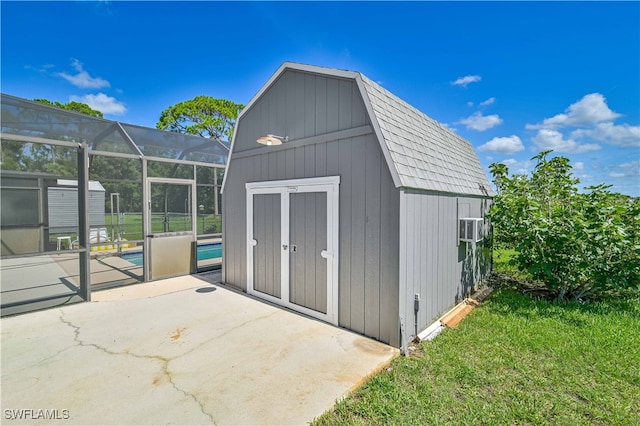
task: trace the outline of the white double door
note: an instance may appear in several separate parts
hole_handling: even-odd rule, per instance
[[[250,183],[246,184],[247,196],[247,293],[331,323],[338,325],[338,218],[339,176],[317,178]]]

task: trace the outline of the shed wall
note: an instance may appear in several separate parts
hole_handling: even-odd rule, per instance
[[[414,190],[405,190],[401,192],[400,263],[400,310],[405,322],[405,330],[408,340],[415,336],[416,328],[414,309],[414,294],[419,294],[421,299],[419,307],[417,326],[418,333],[456,303],[465,298],[490,272],[491,264],[491,254],[487,238],[480,243],[459,242],[458,237],[458,218],[469,217],[485,217],[491,202],[490,198],[468,197]]]
[[[63,232],[77,232],[78,228],[78,194],[76,188],[49,187],[48,190],[48,201],[49,229],[50,233]],[[88,203],[89,205],[89,223],[91,228],[97,227],[101,228],[105,226],[105,190],[99,191],[90,190]]]
[[[393,345],[399,345],[398,305],[398,254],[399,192],[394,185],[379,144],[373,133],[332,140],[331,133],[361,127],[370,123],[361,97],[354,81],[332,78],[302,72],[286,71],[249,110],[243,113],[237,126],[232,157],[228,168],[223,195],[223,243],[226,251],[223,260],[223,281],[246,290],[246,196],[245,183],[252,182],[331,176],[340,176],[339,221],[339,325]],[[267,152],[255,142],[258,137],[269,133],[289,136],[292,142]],[[320,135],[328,136],[324,141],[296,146],[296,140]]]
[[[256,139],[267,134],[287,136],[292,140],[305,138],[358,127],[370,123],[362,98],[354,81],[317,75],[298,71],[286,70],[250,109],[243,112],[238,124],[233,147],[233,154],[258,148]]]
[[[399,191],[395,188],[374,135],[363,136],[296,148],[256,156],[235,158],[229,168],[224,194],[223,234],[225,251],[223,259],[223,281],[246,290],[246,198],[245,183],[273,180],[327,176],[340,176],[339,225],[339,325],[393,345],[398,345],[398,251]]]

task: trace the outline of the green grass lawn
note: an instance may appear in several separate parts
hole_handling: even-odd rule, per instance
[[[128,241],[139,240],[143,239],[142,228],[142,214],[126,214],[122,226],[123,233],[122,237]],[[198,235],[207,234],[220,233],[222,228],[221,225],[221,215],[206,215],[197,217],[196,232]],[[174,217],[170,217],[169,232],[177,232],[191,229],[191,222],[186,220],[182,217]],[[163,232],[164,228],[163,218],[155,215],[152,219],[152,229],[154,233],[158,233]],[[111,215],[107,214],[105,217],[105,225],[108,237],[111,238],[112,232]],[[57,235],[69,235],[69,233],[61,234],[50,234],[50,243],[55,247]],[[117,236],[117,219],[114,217],[114,236]],[[77,238],[77,233],[72,234],[73,238]]]
[[[582,425],[587,424],[640,425],[640,297],[596,302],[590,304],[558,303],[532,299],[506,287],[497,290],[454,329],[447,329],[431,342],[418,343],[417,355],[395,359],[390,369],[376,376],[362,388],[315,421],[314,425],[356,424],[459,425]]]
[[[142,239],[142,215],[128,214],[125,217],[123,226],[124,234],[124,238],[129,240]],[[196,228],[196,233],[201,234],[217,233],[221,232],[221,216],[206,215],[197,217]],[[170,217],[169,228],[170,232],[177,232],[191,229],[191,222],[186,220],[182,217]],[[158,215],[152,217],[152,231],[158,233],[163,232],[164,228],[163,218]],[[107,214],[105,223],[110,236],[111,234],[111,217]],[[115,219],[113,225],[117,227]]]

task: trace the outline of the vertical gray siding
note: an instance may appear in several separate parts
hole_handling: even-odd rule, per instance
[[[370,135],[291,149],[257,156],[232,159],[224,193],[224,223],[223,227],[225,254],[223,260],[224,279],[226,283],[234,285],[246,290],[246,196],[245,183],[261,181],[337,175],[341,177],[339,207],[339,325],[393,345],[399,343],[398,308],[398,254],[399,192],[394,186],[374,135]],[[294,169],[298,171],[291,176],[289,164],[280,168],[280,159],[285,163],[288,157],[294,157]],[[315,162],[307,162],[301,153],[313,149]],[[269,161],[271,155],[277,156],[277,161]]]
[[[286,71],[240,119],[233,148],[234,154],[243,153],[240,157],[233,156],[228,168],[223,198],[224,202],[223,229],[225,253],[223,260],[223,277],[225,282],[246,289],[246,196],[245,183],[249,182],[330,176],[340,176],[339,220],[339,325],[393,345],[399,345],[398,305],[399,191],[395,188],[378,142],[373,134],[296,147],[295,139],[359,127],[370,123],[355,82],[300,72]],[[268,133],[290,136],[292,140],[288,149],[250,156],[249,151],[260,147],[254,140]]]
[[[256,194],[254,197],[254,213],[253,217],[254,235],[257,242],[254,258],[254,288],[258,291],[265,293],[278,298],[281,298],[281,288],[280,283],[281,271],[280,256],[281,250],[279,238],[272,238],[280,233],[281,223],[280,198],[279,194]]]
[[[48,207],[50,232],[77,232],[78,226],[78,194],[76,188],[60,187],[48,187]],[[105,190],[101,191],[90,191],[88,203],[89,205],[89,219],[90,227],[105,227]]]
[[[468,295],[488,273],[490,268],[490,254],[486,240],[479,243],[458,242],[458,217],[484,217],[489,207],[490,199],[468,197],[413,190],[404,190],[401,195],[402,201],[401,220],[404,225],[401,229],[400,283],[401,293],[400,309],[405,321],[405,329],[408,339],[415,335],[416,325],[414,317],[414,295],[419,293],[421,301],[418,316],[417,327],[418,333],[454,304]]]
[[[290,194],[290,255],[290,301],[297,304],[323,313],[327,313],[327,260],[321,257],[321,251],[327,249],[327,193],[294,193]],[[297,251],[292,251],[295,245]]]
[[[368,123],[364,104],[354,81],[323,76],[288,70],[272,86],[250,109],[244,112],[238,123],[233,152],[237,153],[261,147],[255,142],[258,137],[270,134],[288,136],[293,140],[358,127]]]

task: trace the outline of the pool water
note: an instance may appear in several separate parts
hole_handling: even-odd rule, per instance
[[[217,258],[222,258],[222,244],[220,243],[211,244],[199,245],[197,251],[197,260],[205,260]]]
[[[213,259],[222,257],[222,243],[212,243],[208,244],[198,245],[197,252],[197,260],[199,261]],[[124,259],[136,265],[141,266],[143,265],[143,254],[141,250],[136,252],[132,252],[124,253],[120,256]]]

